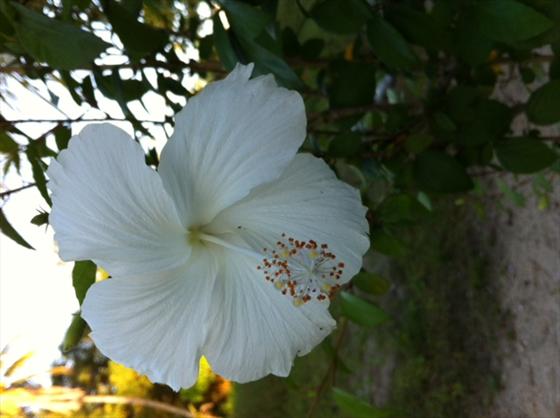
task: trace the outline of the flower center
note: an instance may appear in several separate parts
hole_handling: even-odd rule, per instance
[[[278,241],[273,249],[263,248],[263,252],[268,255],[256,268],[263,272],[266,280],[272,283],[283,294],[292,296],[296,306],[300,306],[314,298],[321,301],[327,298],[331,299],[340,285],[338,281],[342,275],[345,266],[343,262],[337,262],[336,257],[328,248],[327,244],[318,244],[314,240],[300,241],[282,234],[282,240]]]

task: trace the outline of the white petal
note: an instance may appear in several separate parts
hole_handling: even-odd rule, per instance
[[[94,284],[88,291],[82,307],[82,315],[92,329],[91,337],[101,352],[111,359],[145,374],[154,382],[167,384],[175,390],[194,385],[198,376],[198,367],[201,354],[201,347],[206,336],[207,328],[205,323],[210,305],[210,294],[215,280],[215,264],[208,256],[195,251],[187,268],[183,267],[171,272],[136,277],[114,278]]]
[[[303,100],[298,93],[277,87],[271,75],[248,80],[253,66],[239,66],[226,79],[211,84],[187,103],[184,109],[177,114],[175,132],[162,152],[159,170],[166,188],[174,198],[185,226],[206,225],[219,211],[246,196],[253,187],[278,177],[292,159],[305,137],[306,129],[306,120]]]
[[[368,224],[365,215],[367,209],[362,205],[358,190],[338,180],[330,168],[321,160],[307,154],[298,154],[279,179],[256,188],[245,199],[226,209],[213,221],[208,229],[211,233],[241,236],[255,251],[261,251],[263,247],[271,248],[281,237],[282,233],[302,241],[313,240],[320,244],[325,243],[336,256],[338,261],[344,262],[345,266],[340,282],[344,283],[354,276],[362,267],[362,257],[369,247]]]
[[[212,293],[214,310],[210,313],[208,338],[203,351],[214,371],[227,378],[242,383],[258,379],[270,373],[280,376],[288,376],[295,356],[306,354],[319,343],[332,331],[336,324],[327,310],[328,304],[312,301],[297,308],[290,299],[279,292],[257,272],[255,260],[226,249],[222,257],[223,267],[218,274],[215,288]]]
[[[86,126],[79,135],[71,139],[68,149],[61,152],[58,158],[51,163],[48,171],[49,181],[48,185],[52,192],[53,207],[49,219],[55,231],[55,239],[59,246],[60,257],[64,260],[92,259],[114,275],[130,274],[170,269],[184,263],[189,254],[184,231],[173,202],[164,189],[159,175],[145,164],[143,150],[123,130],[108,124]]]

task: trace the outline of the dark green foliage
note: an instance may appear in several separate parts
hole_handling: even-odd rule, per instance
[[[369,43],[375,55],[384,63],[390,67],[397,69],[411,69],[415,66],[417,59],[409,45],[400,33],[389,23],[380,17],[375,16],[370,19],[367,28],[367,35]]]
[[[535,138],[513,138],[496,143],[495,148],[496,154],[500,162],[505,169],[512,172],[525,174],[537,172],[550,166],[558,159],[558,155],[547,146]]]
[[[426,191],[442,193],[463,192],[472,189],[473,185],[472,181],[465,169],[457,160],[447,154],[440,151],[426,151],[419,155],[415,163],[414,170],[415,176],[420,188]]]
[[[362,0],[349,0],[342,2],[338,0],[321,0],[316,3],[310,13],[312,17],[317,23],[321,27],[330,32],[341,34],[354,34],[359,31],[362,26],[371,14],[370,10],[366,3]]]
[[[11,11],[14,21],[12,21],[18,41],[26,52],[38,61],[45,62],[55,68],[66,70],[77,68],[90,67],[94,59],[109,46],[109,45],[91,33],[87,32],[72,24],[49,18],[39,13],[32,11],[20,4],[4,1],[4,11]]]
[[[375,67],[368,64],[343,61],[335,61],[330,66],[330,71],[332,80],[328,89],[331,108],[336,108],[356,106],[369,104],[373,102],[375,87]]]
[[[473,20],[474,25],[485,35],[494,40],[504,42],[512,42],[525,40],[536,36],[552,28],[554,24],[550,19],[528,6],[515,0],[489,0],[478,2],[474,5]]]
[[[555,80],[549,82],[541,87],[532,94],[527,105],[527,115],[531,121],[539,125],[549,125],[555,123],[560,122],[560,80]]]
[[[8,171],[11,166],[15,167],[18,172],[20,168],[20,161],[19,146],[8,134],[4,132],[0,132],[0,152],[6,159],[3,169],[4,175]]]
[[[114,0],[102,0],[104,10],[110,23],[124,45],[131,59],[135,60],[139,59],[160,49],[168,40],[168,36],[165,31],[156,29],[138,21],[134,12]]]

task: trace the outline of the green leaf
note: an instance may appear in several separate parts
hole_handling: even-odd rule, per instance
[[[477,66],[488,61],[495,42],[483,34],[472,25],[472,20],[468,18],[464,18],[459,21],[452,35],[453,36],[452,49],[462,60],[472,66]]]
[[[0,231],[5,235],[17,243],[29,249],[34,249],[12,226],[8,221],[4,214],[2,208],[0,208]]]
[[[134,60],[138,60],[162,48],[168,40],[168,36],[165,31],[154,28],[137,20],[137,17],[123,6],[114,0],[106,0],[102,2],[104,10],[110,23],[122,42],[130,57]]]
[[[373,102],[375,90],[375,67],[369,64],[364,63],[341,61],[336,61],[330,64],[330,74],[332,78],[328,91],[330,104],[331,108],[336,108],[366,105]]]
[[[84,97],[88,104],[92,106],[93,108],[97,108],[99,107],[97,101],[95,97],[93,85],[91,76],[89,76],[84,78],[81,85],[82,89],[82,93]]]
[[[410,42],[424,47],[430,49],[446,49],[449,45],[450,34],[445,31],[442,24],[435,19],[430,14],[413,9],[413,8],[390,2],[387,4],[385,16],[387,20],[393,24]]]
[[[40,213],[35,216],[31,219],[31,223],[37,226],[48,224],[49,216],[50,215],[46,212],[41,211]]]
[[[529,119],[534,123],[540,125],[547,125],[560,122],[560,80],[554,80],[545,84],[534,92],[529,99],[526,112]]]
[[[27,52],[38,61],[45,62],[54,68],[66,70],[81,68],[90,68],[93,61],[100,53],[106,49],[109,45],[93,34],[80,29],[72,24],[53,19],[31,10],[22,5],[15,3],[11,3],[17,12],[18,22],[15,26],[18,39]]]
[[[4,173],[6,173],[11,165],[14,165],[19,172],[20,166],[19,145],[5,132],[0,132],[0,153],[5,154],[7,158],[4,169]]]
[[[376,296],[381,296],[386,294],[390,290],[391,286],[391,282],[382,276],[378,274],[374,273],[360,272],[352,279],[352,283],[356,286],[361,290]]]
[[[64,337],[62,345],[62,351],[67,352],[73,348],[79,343],[83,336],[86,329],[86,323],[79,314],[74,314],[72,321]]]
[[[380,308],[375,305],[349,293],[343,291],[340,295],[342,314],[353,322],[366,327],[373,327],[381,324],[389,319],[389,316]]]
[[[505,169],[514,173],[527,174],[537,172],[551,165],[558,159],[558,155],[546,145],[538,139],[525,137],[519,137],[497,142],[495,145],[496,154],[501,164]]]
[[[95,281],[97,266],[91,261],[88,260],[84,261],[76,261],[73,268],[72,273],[72,281],[76,296],[80,304],[81,305],[89,288]]]
[[[413,134],[408,137],[405,142],[404,146],[407,151],[413,154],[417,154],[423,151],[429,147],[433,141],[433,136],[426,134],[420,133],[418,134]]]
[[[336,136],[329,145],[329,155],[336,157],[351,157],[359,152],[362,144],[361,137],[359,134],[348,132]]]
[[[180,96],[185,96],[189,94],[186,88],[178,81],[170,77],[166,77],[162,74],[158,73],[158,93],[171,92]]]
[[[46,178],[44,174],[44,164],[41,160],[42,154],[41,148],[42,140],[36,140],[31,142],[27,147],[26,153],[28,160],[31,165],[33,178],[36,184],[38,190],[49,206],[52,206],[52,202],[50,197],[46,186],[47,182]]]
[[[213,23],[214,33],[213,31],[214,45],[215,47],[221,62],[226,70],[231,71],[235,66],[238,60],[229,38],[228,31],[225,30],[219,17],[216,13],[213,17]]]
[[[402,241],[391,234],[384,230],[376,230],[372,235],[371,242],[371,246],[373,250],[391,257],[398,257],[396,258],[404,257],[407,253],[407,247]]]
[[[406,194],[389,195],[379,206],[376,211],[377,216],[384,224],[399,223],[414,223],[426,217],[429,213],[425,207],[415,198]]]
[[[64,125],[58,125],[53,131],[53,132],[55,136],[55,141],[57,145],[58,150],[61,151],[67,148],[71,135],[70,129],[63,126]]]
[[[390,67],[397,69],[402,69],[406,70],[411,69],[416,65],[418,61],[416,56],[403,36],[389,23],[379,16],[375,15],[368,21],[367,28],[367,39],[373,51],[381,61]]]
[[[140,80],[132,79],[122,80],[122,89],[124,100],[127,102],[135,100],[141,100],[142,98],[151,88],[150,84],[144,79]],[[186,94],[186,90],[183,88],[172,92],[177,94],[184,95]],[[180,83],[177,84],[181,85]]]
[[[443,152],[439,151],[429,150],[420,154],[415,162],[414,169],[414,175],[418,184],[423,190],[427,191],[443,193],[464,192],[473,188],[473,183],[471,178],[467,173],[464,167],[454,158]]]
[[[325,45],[324,40],[320,39],[310,39],[305,41],[301,47],[301,54],[303,58],[312,60],[319,57]]]
[[[341,412],[340,416],[346,418],[387,418],[394,416],[389,410],[375,407],[355,396],[341,389],[334,387],[332,390],[334,400]]]
[[[126,118],[134,119],[134,118],[128,107],[124,89],[124,82],[126,81],[120,78],[118,71],[112,71],[110,75],[106,76],[102,75],[100,71],[94,70],[93,72],[95,81],[98,88],[101,93],[108,98],[115,100],[118,103]]]
[[[477,2],[474,8],[474,25],[485,35],[494,40],[508,43],[525,40],[538,35],[552,28],[555,24],[549,19],[529,6],[514,0],[489,0]]]
[[[371,14],[370,10],[365,2],[361,0],[325,0],[317,3],[310,12],[311,16],[319,26],[328,31],[339,34],[353,34],[358,32]]]
[[[283,86],[296,89],[301,87],[302,83],[298,76],[282,57],[277,55],[255,41],[241,38],[239,40],[244,52],[246,53],[249,60],[255,63],[255,74],[266,74],[271,73],[275,75],[278,82]]]
[[[267,25],[273,21],[272,17],[259,9],[242,2],[234,0],[220,0],[219,2],[226,12],[229,22],[239,36],[242,36],[248,39],[256,39],[263,31]]]

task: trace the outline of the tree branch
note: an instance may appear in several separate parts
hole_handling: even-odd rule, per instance
[[[315,399],[312,404],[308,413],[308,418],[312,418],[319,403],[320,398],[328,383],[330,376],[335,374],[336,369],[337,365],[338,353],[342,344],[343,338],[345,334],[347,326],[348,320],[345,318],[343,318],[341,328],[335,344],[333,358],[317,390]]]
[[[0,199],[4,199],[3,198],[11,195],[12,194],[28,189],[32,187],[36,186],[36,183],[32,183],[25,185],[18,188],[5,191],[0,193]]]
[[[152,61],[143,63],[133,64],[128,63],[122,64],[107,64],[95,65],[94,68],[99,70],[132,69],[134,70],[146,68],[161,68],[176,71],[180,69],[190,69],[199,72],[205,72],[226,73],[227,71],[218,62],[212,61],[201,63],[192,60],[188,62],[184,62],[180,61],[176,63],[172,63],[157,61]],[[10,65],[0,67],[0,73],[9,73],[14,72],[26,74],[31,68],[35,70],[42,69],[53,71],[57,70],[48,66],[40,65]],[[75,70],[92,70],[92,68],[87,68],[75,68]]]
[[[69,119],[29,119],[5,120],[0,120],[0,126],[11,126],[16,124],[25,123],[62,123],[93,122],[111,121],[120,122],[129,122],[131,123],[135,121],[142,123],[164,124],[168,122],[164,121],[150,120],[135,120],[123,118],[112,118],[108,117],[102,118],[94,118],[88,119],[80,117],[81,118]]]
[[[416,103],[401,103],[395,104],[373,103],[368,105],[325,110],[327,111],[309,113],[308,118],[310,123],[320,119],[324,119],[328,121],[334,121],[345,117],[376,110],[380,110],[385,111],[393,109],[397,107],[408,106],[412,108],[420,108],[420,105]]]

